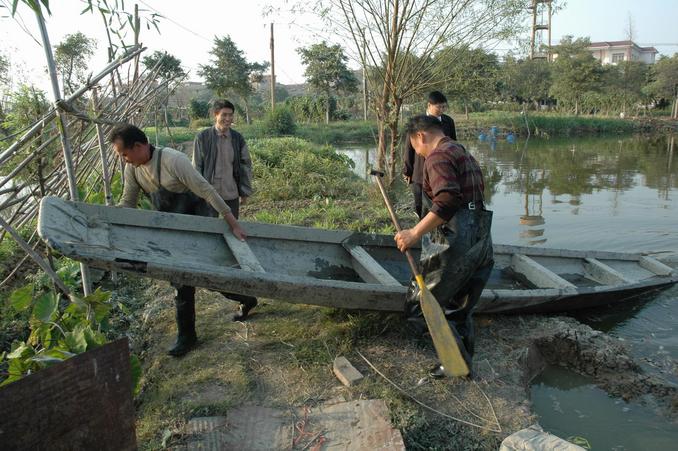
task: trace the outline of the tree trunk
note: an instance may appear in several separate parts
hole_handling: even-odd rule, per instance
[[[467,102],[464,99],[465,116],[466,120],[469,120],[469,115]]]
[[[329,124],[330,120],[330,99],[328,95],[326,99],[325,119],[325,123],[328,124]]]
[[[384,171],[386,163],[385,152],[386,148],[385,131],[384,121],[380,120],[378,123],[378,136],[377,159],[377,169]]]
[[[244,102],[245,108],[246,124],[250,125],[250,120],[249,107],[248,102],[245,100]]]
[[[678,119],[678,94],[677,94],[674,102],[674,106],[673,110],[672,119]]]
[[[169,136],[172,149],[173,148],[177,147],[176,146],[169,124],[167,106],[165,105],[163,106],[164,112],[164,118],[165,126]]]
[[[388,185],[392,184],[396,176],[396,159],[399,140],[398,128],[399,126],[399,119],[402,106],[402,99],[394,99],[395,103],[395,109],[391,115],[392,119],[389,125],[390,135],[390,152],[388,164]]]

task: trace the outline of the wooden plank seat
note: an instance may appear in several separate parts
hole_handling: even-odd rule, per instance
[[[400,282],[397,280],[387,271],[361,246],[348,246],[347,249],[351,255],[354,269],[363,280],[368,283],[376,283],[384,285],[390,285],[401,286]]]

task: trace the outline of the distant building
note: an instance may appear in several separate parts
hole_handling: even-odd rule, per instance
[[[655,64],[655,57],[658,52],[654,47],[641,47],[629,40],[624,41],[615,41],[595,42],[591,43],[588,47],[594,57],[604,65],[609,64],[616,64],[623,61],[639,61],[648,64]]]

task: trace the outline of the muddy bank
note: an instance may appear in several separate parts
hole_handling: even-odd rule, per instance
[[[229,319],[237,304],[206,290],[198,290],[197,323],[201,346],[182,359],[169,358],[164,352],[174,339],[173,290],[167,284],[159,282],[147,285],[138,294],[147,300],[145,310],[139,313],[130,329],[133,345],[141,356],[144,368],[143,390],[137,399],[137,431],[142,449],[156,448],[181,441],[185,425],[192,418],[209,415],[226,415],[235,407],[251,405],[288,409],[319,406],[332,400],[383,399],[389,407],[392,425],[401,430],[408,449],[496,449],[505,437],[538,421],[529,398],[529,382],[549,363],[563,366],[593,378],[598,385],[614,396],[658,406],[667,417],[675,418],[678,405],[676,387],[658,378],[645,375],[620,341],[567,317],[515,316],[486,316],[478,318],[478,338],[474,366],[475,380],[452,379],[437,381],[427,379],[427,369],[436,362],[431,342],[408,334],[401,316],[313,307],[263,300],[248,323],[234,323]],[[357,386],[345,387],[333,376],[332,361],[342,354],[366,377]]]

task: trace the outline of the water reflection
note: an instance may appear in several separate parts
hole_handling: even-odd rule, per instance
[[[493,143],[476,141],[464,143],[482,164],[486,180],[486,202],[494,212],[493,240],[499,243],[556,247],[621,251],[657,250],[661,249],[678,251],[678,205],[672,197],[678,185],[678,170],[674,162],[675,140],[672,136],[579,138],[522,141],[511,144],[504,139]],[[374,148],[353,148],[341,150],[356,162],[355,172],[366,178],[367,168],[375,161]]]
[[[372,167],[376,167],[376,150],[374,146],[366,146],[362,147],[354,146],[352,147],[339,149],[338,152],[347,156],[353,161],[355,165],[353,169],[354,173],[367,180],[369,177],[369,169]]]

